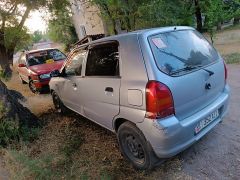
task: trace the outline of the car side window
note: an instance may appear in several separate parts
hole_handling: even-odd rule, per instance
[[[68,76],[79,76],[81,75],[82,67],[87,52],[85,51],[79,50],[81,51],[76,51],[70,58],[70,60],[66,63],[65,70],[65,74]]]
[[[94,47],[89,50],[89,54],[87,59],[86,72],[86,76],[119,76],[119,57],[118,44],[116,43],[111,43],[113,42],[101,45],[98,45]]]

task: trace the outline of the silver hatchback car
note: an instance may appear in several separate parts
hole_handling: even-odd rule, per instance
[[[124,157],[130,161],[136,169],[150,169],[163,160],[177,154],[190,146],[201,138],[223,119],[228,109],[229,89],[226,81],[227,77],[227,71],[224,61],[219,54],[203,36],[191,27],[167,27],[139,31],[103,38],[77,47],[70,53],[61,70],[52,72],[52,78],[50,82],[50,87],[55,107],[60,113],[70,109],[74,111],[117,134],[120,149]]]

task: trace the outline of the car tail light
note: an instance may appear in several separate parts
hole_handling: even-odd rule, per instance
[[[171,92],[167,86],[159,82],[155,81],[149,81],[146,87],[146,117],[152,119],[162,118],[175,114],[173,98]]]
[[[224,65],[225,77],[225,81],[227,81],[228,74],[226,64],[224,61]]]

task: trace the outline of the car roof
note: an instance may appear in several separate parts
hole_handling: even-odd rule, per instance
[[[29,54],[43,51],[50,50],[54,50],[58,48],[45,48],[43,49],[38,49],[34,50],[26,51],[26,54]]]
[[[131,32],[106,37],[96,40],[90,42],[76,47],[74,49],[84,48],[85,47],[92,44],[99,43],[107,41],[116,41],[121,38],[125,37],[134,36],[142,35],[143,36],[149,36],[153,34],[169,32],[173,31],[188,30],[194,30],[194,28],[186,26],[171,26],[169,27],[162,27],[147,29],[139,30]]]

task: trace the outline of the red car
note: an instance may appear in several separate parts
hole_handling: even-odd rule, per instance
[[[44,89],[48,89],[48,85],[51,77],[50,78],[50,73],[54,70],[59,70],[62,66],[66,57],[64,53],[57,49],[40,49],[42,50],[37,50],[25,52],[19,59],[17,71],[18,71],[20,80],[24,83],[28,83],[29,85],[30,90],[34,93],[42,92]]]

